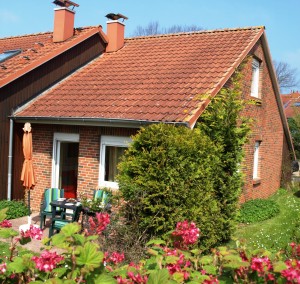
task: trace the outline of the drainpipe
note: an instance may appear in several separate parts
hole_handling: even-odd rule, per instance
[[[7,196],[7,200],[11,200],[11,196],[12,180],[12,157],[13,139],[13,121],[14,120],[10,119],[10,127],[9,142],[9,146],[8,163],[8,181]]]

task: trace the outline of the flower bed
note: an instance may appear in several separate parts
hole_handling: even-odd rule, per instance
[[[41,230],[33,227],[27,231],[19,233],[11,229],[10,222],[4,220],[5,214],[0,210],[0,238],[11,238],[10,256],[0,258],[0,282],[5,283],[101,283],[105,284],[114,283],[124,284],[129,283],[218,283],[222,281],[228,283],[300,283],[300,245],[291,244],[292,253],[290,258],[286,259],[282,253],[272,255],[268,252],[263,250],[249,251],[245,248],[230,249],[223,247],[213,249],[211,255],[205,255],[198,249],[192,246],[197,242],[200,232],[195,223],[184,221],[178,223],[174,231],[169,234],[169,240],[153,240],[148,243],[148,257],[137,263],[127,263],[122,252],[105,253],[100,250],[98,240],[109,222],[109,215],[105,213],[98,213],[95,220],[91,220],[91,232],[81,232],[81,226],[76,223],[69,224],[62,228],[60,233],[55,235],[49,239],[44,239],[45,250],[38,256],[28,253],[20,257],[17,252],[17,244],[23,244],[28,242],[32,239],[41,239]],[[52,248],[60,248],[65,251],[60,254],[48,250]]]

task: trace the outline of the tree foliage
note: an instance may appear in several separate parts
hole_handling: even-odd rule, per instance
[[[144,26],[137,26],[137,27],[133,33],[133,36],[141,36],[156,35],[163,34],[178,33],[183,32],[198,31],[204,29],[196,25],[184,25],[186,26],[178,25],[174,25],[167,28],[161,28],[158,21],[153,21],[155,22],[150,22],[147,26],[143,27]]]
[[[274,61],[273,62],[274,66],[277,77],[277,80],[281,90],[284,89],[291,88],[295,88],[300,86],[300,81],[297,77],[297,72],[299,71],[295,68],[292,68],[288,63],[279,61],[280,62]]]
[[[295,153],[297,158],[299,159],[300,157],[300,114],[296,114],[294,117],[290,118],[288,118],[288,123],[289,127],[293,142]]]
[[[201,246],[206,249],[229,238],[237,211],[238,200],[242,184],[242,175],[239,170],[239,166],[242,160],[242,148],[250,127],[238,117],[242,107],[238,85],[233,82],[233,87],[229,89],[223,89],[212,102],[203,115],[201,120],[193,130],[186,128],[163,124],[152,125],[142,129],[133,139],[133,143],[124,156],[120,165],[119,186],[127,205],[127,213],[138,220],[138,225],[142,231],[146,231],[151,235],[161,236],[173,228],[177,222],[185,220],[194,221],[199,225],[201,232]]]

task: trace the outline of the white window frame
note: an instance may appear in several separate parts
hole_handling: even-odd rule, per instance
[[[254,155],[253,170],[253,179],[259,179],[259,158],[261,141],[255,141],[254,151]]]
[[[52,164],[52,168],[51,187],[53,188],[57,188],[59,184],[59,178],[60,152],[61,142],[75,142],[79,143],[80,136],[76,133],[54,133],[53,140]]]
[[[117,182],[113,182],[107,181],[104,180],[105,176],[105,160],[106,146],[110,146],[121,147],[127,148],[132,141],[133,140],[129,137],[119,136],[111,136],[103,135],[102,137],[101,135],[100,150],[100,155],[99,176],[99,187],[105,187],[113,189],[118,189],[119,187]]]
[[[251,96],[254,97],[259,98],[259,90],[260,72],[260,63],[257,59],[253,58],[252,67],[252,74],[251,91]]]

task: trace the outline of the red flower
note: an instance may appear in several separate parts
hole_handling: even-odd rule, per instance
[[[58,255],[56,252],[50,252],[46,250],[38,257],[37,256],[33,256],[32,259],[36,264],[36,268],[41,271],[45,271],[46,272],[51,271],[55,268],[58,263],[64,259],[63,256]]]
[[[104,262],[108,263],[111,262],[115,264],[121,263],[125,258],[124,253],[121,254],[117,252],[113,252],[109,257],[109,253],[107,252],[105,252]]]
[[[29,229],[25,231],[21,231],[21,238],[29,238],[39,240],[41,240],[43,233],[41,229],[32,225],[31,224]]]
[[[188,223],[188,221],[186,220],[182,222],[178,222],[175,230],[172,234],[172,235],[174,239],[174,247],[183,249],[187,249],[188,246],[197,242],[199,235],[200,231],[198,227],[197,229],[195,222]]]
[[[110,217],[108,213],[99,213],[97,212],[95,217],[94,218],[92,217],[89,218],[89,221],[91,232],[87,234],[91,234],[94,232],[100,235],[106,228],[107,226],[110,222]]]
[[[257,271],[259,276],[263,276],[265,272],[266,271],[270,271],[268,270],[272,269],[272,265],[270,259],[267,257],[260,258],[256,257],[253,257],[251,261],[251,268],[253,271]]]
[[[0,266],[0,274],[4,274],[6,272],[7,266],[5,262],[3,263],[1,263]]]
[[[12,227],[12,223],[8,220],[2,220],[4,221],[0,222],[0,227],[4,228],[8,228]]]

